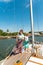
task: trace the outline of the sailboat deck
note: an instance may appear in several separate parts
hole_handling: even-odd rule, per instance
[[[30,53],[21,53],[23,54],[18,54],[14,56],[14,55],[9,58],[10,59],[5,59],[3,63],[1,64],[4,65],[15,65],[15,64],[19,59],[23,64],[24,65],[25,65],[31,55]]]
[[[29,60],[26,65],[30,65],[28,64],[33,65],[43,65],[43,59],[37,57],[31,56]]]
[[[20,52],[19,54],[16,55],[13,55],[7,59],[7,58],[3,60],[0,62],[0,65],[15,65],[15,64],[19,60],[23,63],[23,65],[43,65],[43,58],[39,58],[39,57],[34,56],[34,54],[33,55],[31,53],[30,49],[27,53],[26,51],[21,54]],[[31,55],[32,55],[32,56]]]
[[[21,53],[23,54],[18,54],[14,56],[13,54],[9,59],[6,59],[2,61],[4,63],[0,64],[1,65],[15,65],[16,61],[19,60],[24,64],[22,65],[43,65],[43,59],[36,57],[30,55],[32,54],[28,53]],[[31,56],[31,57],[30,58],[30,56]]]

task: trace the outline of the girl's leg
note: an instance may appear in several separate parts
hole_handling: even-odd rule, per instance
[[[13,51],[10,55],[11,56],[16,54],[14,53]]]

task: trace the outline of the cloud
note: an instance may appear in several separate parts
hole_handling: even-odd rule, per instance
[[[11,2],[13,0],[0,0],[0,2]]]
[[[25,8],[28,8],[30,5],[30,0],[25,0]]]
[[[42,0],[33,0],[33,2],[34,4],[41,1]],[[27,9],[30,5],[29,1],[28,3],[27,1],[28,5],[27,3],[26,7]]]
[[[31,5],[29,4],[27,4],[26,7],[27,8]]]

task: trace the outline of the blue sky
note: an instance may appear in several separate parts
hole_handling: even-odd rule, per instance
[[[0,29],[3,29],[5,32],[8,28],[10,32],[19,31],[21,29],[22,29],[26,32],[27,32],[31,30],[30,17],[30,9],[29,5],[30,7],[29,0],[0,0]],[[37,31],[43,31],[43,0],[33,0],[33,10],[34,24],[34,30]]]

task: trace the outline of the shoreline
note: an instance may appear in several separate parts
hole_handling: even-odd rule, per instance
[[[0,39],[5,39],[16,38],[16,36],[0,36]],[[43,36],[43,35],[34,35],[37,36]],[[29,37],[31,36],[30,34]]]
[[[12,38],[16,38],[16,36],[0,36],[0,39],[7,39]]]

